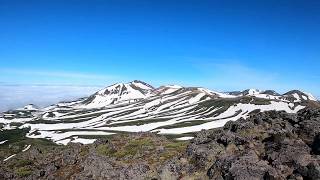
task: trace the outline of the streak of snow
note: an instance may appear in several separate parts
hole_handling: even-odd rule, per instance
[[[227,94],[214,91],[203,88],[198,88],[199,90],[208,94],[213,95],[217,94],[219,97],[224,98],[234,98],[237,96]]]
[[[31,145],[29,145],[24,149],[21,151],[24,152],[30,149]]]
[[[303,93],[307,95],[309,100],[313,101],[317,101],[317,100],[311,93],[303,92]]]
[[[308,100],[307,96],[303,95],[302,94],[302,98],[305,100]]]
[[[0,123],[6,124],[13,123],[22,123],[26,122],[31,121],[34,119],[32,118],[18,118],[7,120],[9,119],[0,118]]]
[[[184,141],[193,139],[195,137],[191,137],[188,136],[184,137],[176,138],[176,140]]]
[[[48,131],[40,130],[37,135],[30,133],[27,136],[27,137],[32,138],[45,138],[50,139],[55,142],[64,144],[63,143],[67,142],[67,140],[63,141],[61,140],[63,140],[70,137],[80,135],[111,135],[115,133],[106,132],[102,131],[70,131],[66,132],[52,131]],[[71,141],[70,139],[69,143]]]
[[[293,95],[296,100],[293,102],[300,102],[301,101],[300,96],[296,93],[293,94]]]
[[[145,109],[151,108],[151,107],[159,105],[161,102],[161,100],[160,99],[156,99],[156,100],[146,103],[144,106]]]
[[[224,126],[226,122],[231,121],[229,120],[234,121],[240,118],[241,117],[247,117],[248,112],[252,111],[256,109],[260,109],[262,111],[279,110],[283,110],[289,113],[295,113],[300,110],[304,108],[304,106],[298,105],[294,110],[290,109],[287,103],[283,102],[277,102],[271,101],[271,105],[264,105],[244,104],[240,103],[236,106],[232,106],[227,110],[218,116],[214,118],[209,118],[206,120],[215,120],[210,122],[199,125],[189,127],[177,128],[168,129],[164,129],[156,130],[161,134],[179,134],[193,132],[201,131],[203,129],[209,129],[216,128]],[[242,110],[242,112],[247,112],[247,113],[241,113],[236,116],[232,117],[231,116],[235,115],[237,111]]]
[[[150,87],[145,85],[145,84],[138,82],[132,82],[132,84],[142,89],[151,90],[152,90],[154,89]]]
[[[4,162],[7,161],[17,155],[15,154],[12,155],[8,157],[3,160]]]
[[[71,139],[63,139],[65,140],[60,140],[55,142],[56,144],[65,145],[67,145],[70,141],[71,143]]]
[[[182,86],[176,85],[167,85],[164,87],[177,89],[184,88]]]
[[[205,93],[199,93],[199,94],[189,100],[189,104],[193,104],[199,102],[202,97],[206,95]]]
[[[71,141],[73,143],[90,144],[91,144],[95,142],[96,140],[97,139],[92,139],[78,138],[78,137]]]
[[[9,140],[3,140],[5,141],[1,141],[0,144],[3,144]]]

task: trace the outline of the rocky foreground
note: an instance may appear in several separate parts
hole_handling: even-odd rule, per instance
[[[295,114],[288,114],[284,112],[269,111],[261,113],[257,112],[251,113],[249,118],[227,123],[223,128],[199,132],[195,138],[189,142],[174,141],[165,137],[149,133],[142,133],[117,135],[107,139],[101,139],[90,145],[72,144],[65,146],[57,146],[50,144],[33,145],[28,151],[18,153],[16,156],[0,164],[0,179],[134,179],[237,179],[241,180],[260,179],[320,179],[320,109],[304,109]],[[8,151],[3,149],[3,144],[0,148],[0,156]],[[9,149],[15,147],[10,145]]]

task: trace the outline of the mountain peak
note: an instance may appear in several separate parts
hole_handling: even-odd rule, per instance
[[[154,95],[154,91],[155,89],[150,85],[142,81],[136,80],[135,80],[128,83],[117,83],[107,87],[97,92],[84,101],[84,103],[85,107],[96,108],[97,108],[103,107],[111,104],[116,104],[121,102],[124,103],[128,103],[132,101],[136,101],[138,99],[144,99],[153,95]]]
[[[296,99],[296,101],[306,100],[317,101],[317,100],[312,94],[298,90],[292,90],[284,94],[284,96],[292,97]]]
[[[260,93],[270,95],[276,96],[280,96],[280,94],[273,90],[264,90],[264,91]]]
[[[36,111],[40,108],[33,104],[29,104],[27,105],[22,108],[18,108],[17,110],[21,110],[32,111]]]

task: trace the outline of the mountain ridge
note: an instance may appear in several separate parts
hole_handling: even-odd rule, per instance
[[[229,121],[235,121],[241,118],[247,118],[251,112],[258,111],[267,111],[271,110],[282,111],[289,113],[294,113],[307,107],[320,107],[319,102],[315,101],[314,97],[309,94],[294,90],[281,95],[272,90],[265,91],[253,89],[245,90],[237,94],[233,93],[232,94],[213,91],[202,87],[184,87],[176,85],[167,85],[156,88],[142,81],[135,80],[128,83],[117,83],[106,87],[86,98],[79,99],[75,101],[65,102],[58,103],[45,108],[35,109],[20,109],[4,112],[0,118],[0,123],[3,124],[2,129],[31,128],[26,137],[35,138],[45,138],[59,144],[66,144],[70,142],[77,141],[85,143],[95,141],[93,137],[98,135],[103,136],[126,132],[153,132],[161,134],[171,134],[177,136],[181,136],[200,131],[203,129],[212,129],[222,126]]]

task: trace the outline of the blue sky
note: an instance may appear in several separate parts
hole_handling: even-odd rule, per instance
[[[179,84],[187,86],[203,86],[211,89],[223,91],[238,90],[249,88],[274,89],[282,93],[291,89],[299,89],[310,92],[320,98],[320,59],[320,1],[314,0],[243,0],[239,1],[189,0],[134,0],[68,0],[28,0],[0,0],[0,80],[1,86],[15,85],[24,86],[38,85],[45,86],[61,86],[62,90],[69,86],[86,87],[102,87],[117,82],[125,82],[137,79],[145,81],[155,86],[163,84]]]

